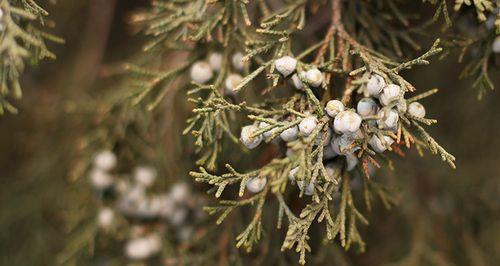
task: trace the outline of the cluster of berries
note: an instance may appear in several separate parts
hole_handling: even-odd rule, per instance
[[[346,106],[342,101],[334,99],[327,102],[324,108],[329,122],[326,130],[321,130],[314,145],[323,145],[323,160],[330,160],[324,165],[328,172],[333,173],[343,168],[337,163],[328,163],[337,156],[344,156],[346,164],[345,169],[350,172],[357,166],[359,161],[356,152],[362,148],[365,139],[373,151],[380,153],[390,149],[395,140],[394,136],[398,129],[398,125],[401,114],[414,119],[424,118],[426,114],[424,106],[418,102],[414,101],[410,102],[404,99],[404,91],[399,85],[389,83],[380,75],[373,73],[364,85],[364,97],[356,101],[353,107]],[[305,71],[296,72],[298,62],[294,57],[286,56],[275,60],[276,70],[285,77],[291,76],[291,83],[301,91],[304,87],[304,80],[310,87],[318,87],[324,85],[324,77],[322,72],[315,67]],[[250,149],[254,149],[264,140],[277,135],[278,127],[273,127],[265,122],[260,122],[245,126],[241,129],[240,140],[243,145]],[[279,136],[283,142],[292,142],[301,137],[306,137],[314,132],[322,118],[311,114],[309,114],[298,123],[281,131]],[[265,186],[268,180],[264,177],[255,177],[247,182],[247,189],[252,192],[260,192]],[[312,195],[314,186],[312,181],[305,190],[305,194]],[[294,168],[289,174],[292,181],[298,169]],[[297,184],[301,187],[306,184],[299,180]],[[256,136],[256,132],[261,132],[266,128],[270,129]],[[362,130],[362,123],[366,123],[366,128]]]
[[[223,63],[223,55],[218,52],[214,52],[208,55],[207,60],[202,60],[195,62],[192,66],[190,70],[190,74],[191,80],[197,83],[205,84],[214,78],[214,72],[218,72],[221,70]],[[228,74],[226,78],[224,83],[225,89],[224,91],[226,95],[234,95],[234,88],[241,82],[243,78],[240,73],[245,69],[245,64],[243,61],[243,54],[240,52],[236,52],[231,56],[231,60],[232,72]]]
[[[197,201],[193,196],[189,187],[185,182],[179,182],[172,185],[169,191],[162,193],[152,193],[147,190],[154,185],[158,175],[154,168],[147,166],[139,166],[134,169],[131,182],[125,178],[118,178],[117,174],[112,173],[117,164],[117,157],[113,152],[106,150],[96,154],[94,158],[92,168],[89,173],[90,183],[99,195],[103,206],[98,211],[96,219],[97,226],[104,232],[111,233],[119,229],[125,228],[129,230],[130,236],[125,245],[124,252],[127,258],[138,260],[146,259],[156,254],[161,250],[162,244],[161,236],[165,225],[175,229],[178,240],[187,241],[191,238],[193,227],[187,220],[195,220],[202,217],[201,202]],[[153,221],[160,225],[150,230],[145,225]]]

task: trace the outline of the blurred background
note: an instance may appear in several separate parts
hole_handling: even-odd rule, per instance
[[[113,66],[137,52],[142,39],[135,34],[126,21],[131,11],[147,5],[149,1],[89,0],[65,0],[55,4],[50,1],[39,1],[47,9],[56,26],[49,31],[67,40],[65,45],[52,45],[52,49],[58,56],[58,60],[42,62],[38,67],[30,67],[23,79],[24,87],[24,98],[16,103],[20,111],[18,115],[8,114],[0,117],[0,239],[0,265],[54,265],[54,258],[67,244],[68,236],[66,212],[79,206],[75,195],[82,195],[89,189],[76,184],[69,174],[74,166],[79,139],[93,117],[90,111],[76,108],[96,98],[102,90],[113,91],[108,73]],[[458,80],[461,67],[453,55],[441,61],[435,60],[430,66],[417,68],[407,73],[408,78],[421,92],[436,87],[440,89],[438,94],[425,100],[429,116],[440,122],[429,130],[441,144],[457,158],[457,169],[453,170],[430,154],[420,158],[415,151],[408,152],[406,158],[396,159],[396,171],[384,173],[401,189],[402,205],[388,211],[379,206],[369,214],[370,226],[363,228],[368,250],[364,254],[345,253],[345,261],[352,265],[382,265],[397,262],[404,258],[411,265],[411,254],[425,254],[430,257],[421,263],[431,265],[498,265],[500,261],[500,123],[500,91],[488,92],[481,102],[476,99],[477,92],[470,88],[471,80]],[[178,158],[166,158],[175,161],[177,174],[186,177],[194,162],[183,158],[182,144],[173,146]],[[171,127],[173,135],[180,135],[183,126],[181,118]],[[500,88],[500,74],[498,68],[491,76],[495,85]],[[176,110],[184,118],[189,111],[185,106]],[[177,97],[185,96],[181,91]]]

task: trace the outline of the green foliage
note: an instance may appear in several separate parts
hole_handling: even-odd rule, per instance
[[[13,113],[17,113],[17,108],[12,105],[10,98],[19,100],[22,96],[22,90],[19,80],[27,63],[35,64],[40,60],[47,58],[54,59],[55,55],[47,49],[45,42],[47,40],[63,44],[63,40],[57,37],[38,29],[35,22],[44,26],[45,18],[48,14],[44,9],[39,6],[32,0],[5,0],[0,2],[0,53],[1,57],[0,62],[0,115],[7,111]]]
[[[248,226],[237,238],[237,246],[242,246],[249,250],[262,236],[261,218],[262,210],[269,193],[273,194],[280,204],[279,210],[280,216],[278,225],[282,224],[281,217],[284,212],[289,224],[286,237],[283,243],[283,249],[294,249],[300,253],[300,263],[305,264],[305,254],[310,251],[308,231],[315,220],[326,223],[327,241],[339,236],[342,246],[348,249],[355,243],[361,251],[365,244],[359,233],[358,224],[369,223],[354,204],[353,194],[349,184],[350,174],[342,165],[344,161],[338,161],[333,167],[323,160],[324,145],[317,145],[326,140],[328,125],[332,123],[331,118],[324,114],[321,102],[325,102],[329,98],[319,100],[312,88],[307,85],[307,80],[301,78],[305,87],[304,92],[297,92],[291,97],[280,99],[258,107],[248,108],[248,104],[235,105],[223,100],[221,95],[214,90],[217,85],[208,87],[218,96],[217,106],[208,101],[205,108],[195,109],[195,113],[204,110],[213,113],[226,110],[247,113],[247,117],[256,123],[265,122],[268,126],[254,132],[253,138],[269,131],[266,141],[272,140],[285,130],[298,124],[313,111],[318,117],[319,123],[310,135],[288,143],[287,147],[292,155],[273,159],[267,164],[249,172],[239,173],[231,165],[226,165],[230,173],[219,175],[212,175],[203,168],[198,172],[190,172],[197,181],[214,185],[215,196],[220,198],[227,186],[239,184],[239,197],[244,196],[245,186],[249,179],[254,177],[267,178],[268,184],[264,190],[253,196],[236,201],[230,200],[220,200],[220,206],[206,208],[211,214],[220,213],[218,223],[222,222],[236,208],[244,206],[255,206],[254,215]],[[362,94],[366,83],[371,73],[377,73],[399,85],[406,91],[412,91],[416,89],[398,73],[418,65],[427,65],[429,57],[440,52],[439,40],[425,53],[415,59],[402,63],[398,63],[379,53],[359,43],[349,35],[340,24],[333,24],[333,28],[338,41],[338,46],[349,49],[347,53],[337,53],[332,48],[322,56],[320,46],[316,45],[306,49],[305,56],[316,51],[319,55],[321,64],[307,64],[299,61],[297,65],[298,72],[314,66],[328,74],[348,77],[353,80],[345,85],[343,100],[348,103],[355,97],[354,92]],[[453,167],[455,158],[444,150],[424,129],[420,124],[431,125],[436,120],[415,117],[408,114],[403,117],[396,134],[370,127],[368,121],[377,117],[366,118],[365,135],[358,143],[354,143],[350,149],[359,146],[362,150],[356,153],[363,163],[358,176],[364,171],[366,205],[371,206],[374,194],[379,195],[387,208],[396,202],[390,191],[370,180],[366,167],[369,162],[378,165],[374,158],[379,157],[368,145],[369,136],[372,132],[376,134],[391,135],[400,143],[404,143],[408,148],[413,142],[418,148],[427,147],[434,153],[438,154]],[[307,185],[311,183],[315,187],[312,197],[312,202],[302,209],[299,215],[294,215],[282,194],[291,190],[287,182],[289,173],[295,166],[299,169],[296,175],[297,181],[303,182],[299,195],[303,195]],[[260,67],[245,77],[236,90],[256,82],[263,67],[269,71],[266,76],[270,79],[279,79],[272,84],[278,84],[281,78],[279,74],[273,72],[275,68],[267,63],[291,52],[279,52],[291,44],[272,48],[275,42],[265,35],[261,41],[251,41],[275,51],[273,59],[261,60]],[[433,94],[436,90],[407,99],[407,104]],[[262,54],[253,48],[248,50],[247,57],[255,57]],[[262,34],[274,36],[276,32],[261,30]],[[334,203],[333,198],[336,194],[340,194],[340,202]],[[390,110],[395,104],[384,107]],[[328,167],[333,174],[328,174]],[[330,96],[326,92],[323,97]]]
[[[467,40],[461,43],[462,45],[458,47],[461,49],[462,54],[467,52],[468,50],[472,50],[471,53],[473,53],[473,58],[466,61],[468,61],[466,65],[461,74],[461,77],[470,77],[474,78],[472,85],[478,92],[478,99],[481,100],[487,91],[494,90],[495,86],[492,81],[490,77],[490,61],[494,56],[492,49],[493,41],[494,39],[492,34],[486,41],[480,38],[473,40]]]
[[[369,223],[367,214],[378,199],[388,209],[398,203],[398,191],[384,180],[373,180],[370,169],[386,166],[391,169],[400,162],[392,159],[393,154],[404,155],[403,149],[415,146],[420,155],[425,148],[455,168],[455,157],[445,150],[424,128],[438,122],[434,119],[414,115],[405,107],[438,92],[434,89],[409,98],[404,97],[418,89],[404,76],[404,71],[430,63],[430,58],[442,52],[448,53],[454,48],[460,48],[463,56],[474,44],[487,47],[479,58],[473,58],[463,73],[477,78],[473,85],[481,91],[494,88],[488,76],[488,68],[491,64],[491,46],[494,29],[474,38],[457,38],[449,33],[454,25],[446,1],[428,1],[437,8],[431,17],[421,17],[419,11],[409,11],[405,1],[308,1],[304,0],[284,1],[242,1],[229,0],[209,1],[154,0],[151,7],[132,15],[132,21],[149,39],[138,58],[125,66],[126,80],[117,93],[119,99],[106,114],[110,119],[121,114],[130,114],[134,121],[118,118],[116,125],[129,133],[137,128],[144,135],[145,121],[164,110],[160,107],[163,100],[179,91],[185,91],[193,112],[183,133],[193,135],[198,171],[189,172],[196,181],[210,185],[209,193],[222,200],[204,209],[211,215],[217,215],[217,223],[237,223],[236,247],[250,252],[269,236],[280,232],[265,226],[276,219],[278,229],[287,226],[281,250],[296,250],[301,264],[306,264],[306,254],[311,251],[312,228],[322,224],[325,230],[321,237],[324,243],[338,241],[343,249],[364,251],[366,244],[359,227]],[[366,84],[375,75],[380,76],[384,82],[401,88],[397,100],[377,106],[377,114],[365,115],[355,136],[333,132],[335,118],[325,112],[326,102],[339,99],[347,110],[356,111],[359,99],[370,96]],[[189,81],[190,70],[196,62],[207,61],[215,52],[221,55],[220,69],[212,69],[213,76],[205,85]],[[266,144],[254,154],[244,148],[233,150],[239,142],[236,134],[244,123],[258,128],[248,138],[262,138]],[[285,131],[296,127],[312,115],[317,119],[314,130],[286,143],[275,140]],[[473,5],[480,21],[484,21],[488,13],[494,12],[494,3],[483,1],[456,1],[455,11]],[[437,38],[426,52],[418,52],[427,44],[421,40],[442,16],[445,23],[442,40]],[[298,81],[280,73],[275,60],[291,55],[297,62],[294,71]],[[332,138],[351,137],[351,142],[340,149],[335,158],[326,156]],[[117,137],[110,133],[113,123],[108,121],[99,132],[101,141],[111,142],[112,147],[117,146]],[[396,110],[398,119],[395,128],[385,128],[379,124],[385,114]],[[314,86],[304,73],[313,69],[320,70],[323,80],[319,86]],[[255,179],[268,181],[261,191],[252,193],[246,189],[249,181]],[[234,73],[243,74],[241,81],[233,87],[227,86],[227,78]],[[375,137],[382,141],[386,153],[376,151],[370,142]],[[235,66],[234,55],[244,51],[241,70]],[[174,67],[164,60],[175,58],[182,62]],[[249,218],[237,214],[249,209],[252,213]],[[297,89],[288,84],[300,81],[302,88]],[[268,215],[272,205],[275,209],[275,218]],[[120,135],[127,143],[132,137]]]
[[[478,99],[481,100],[485,93],[495,88],[490,76],[491,61],[494,61],[494,55],[492,52],[492,47],[494,39],[500,32],[500,8],[498,1],[490,0],[456,0],[454,6],[454,10],[463,12],[461,19],[463,25],[458,25],[456,32],[445,39],[445,46],[450,49],[458,50],[459,56],[459,62],[464,62],[465,66],[460,76],[461,78],[472,77],[473,79],[472,87],[478,91]],[[431,21],[426,25],[430,25],[436,22],[440,13],[443,13],[447,26],[451,26],[451,19],[448,14],[446,2],[444,0],[438,3],[440,1],[429,1],[433,4],[438,5],[435,15]],[[470,6],[474,7],[477,19],[480,23],[475,23],[470,17],[469,11],[464,9]]]
[[[463,5],[469,6],[473,5],[476,10],[477,15],[477,19],[480,21],[486,21],[487,18],[485,13],[488,12],[494,12],[495,10],[495,5],[494,0],[456,0],[454,8],[457,12]]]

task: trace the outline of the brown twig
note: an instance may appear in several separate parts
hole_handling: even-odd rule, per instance
[[[341,22],[341,1],[339,0],[334,0],[332,3],[332,20],[331,25],[326,35],[325,36],[324,42],[318,51],[314,61],[315,64],[318,64],[326,52],[330,42],[339,27],[343,27],[343,26]]]

